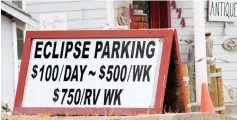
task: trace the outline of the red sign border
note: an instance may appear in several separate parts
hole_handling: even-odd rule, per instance
[[[164,96],[165,93],[166,83],[168,72],[169,60],[170,62],[171,49],[173,40],[177,42],[174,43],[178,44],[176,30],[168,29],[160,29],[156,30],[78,30],[56,31],[27,31],[26,35],[24,48],[19,77],[19,80],[16,93],[13,114],[44,114],[46,113],[56,115],[127,115],[148,114],[146,113],[153,114],[157,114],[162,113]],[[163,49],[161,58],[160,69],[157,85],[156,95],[155,100],[155,104],[154,108],[66,108],[62,107],[62,108],[56,107],[58,108],[50,107],[21,107],[22,104],[26,79],[28,67],[31,48],[33,38],[34,39],[38,39],[69,38],[157,38],[160,37],[164,37]],[[179,59],[180,61],[180,56]]]

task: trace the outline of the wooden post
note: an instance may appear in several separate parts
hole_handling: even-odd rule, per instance
[[[193,1],[194,9],[194,36],[195,54],[195,61],[196,61],[202,58],[206,57],[206,49],[205,32],[205,27],[204,10],[204,1],[200,0],[195,0],[197,1]],[[201,102],[201,91],[202,83],[207,83],[207,61],[205,60],[203,60],[199,62],[195,62],[195,71],[196,85],[196,102]]]
[[[218,95],[217,82],[216,77],[212,77],[211,80],[211,86],[210,84],[211,88],[211,97],[214,107],[217,107],[218,105]],[[214,65],[210,65],[210,70],[211,74],[214,73],[216,73],[216,66]]]
[[[191,112],[190,95],[189,84],[188,83],[189,79],[188,68],[187,64],[183,64],[182,67],[184,79],[185,85],[185,90],[187,102],[188,112]]]
[[[208,81],[208,85],[207,83],[208,87],[210,96],[211,94],[212,96],[211,91],[211,77],[209,77],[211,73],[210,70],[210,64],[207,65],[207,69]]]
[[[195,88],[196,88],[195,85],[195,62],[194,49],[194,45],[191,45],[191,48],[189,49],[188,58],[188,64],[189,76],[189,80],[190,96],[190,100],[191,102],[195,102],[196,101],[195,92],[196,91]]]
[[[224,97],[223,86],[223,82],[222,77],[217,77],[217,81],[218,95],[218,107],[224,107]],[[222,71],[222,69],[221,68],[217,68],[216,71],[217,73],[221,73]],[[222,111],[221,109],[220,114],[224,115],[225,113],[223,109]]]
[[[107,22],[109,25],[110,26],[114,26],[114,21],[115,21],[114,17],[115,19],[114,14],[114,1],[112,0],[111,1],[109,0],[106,1],[107,5],[106,7],[106,11],[107,15],[106,13],[107,18]]]

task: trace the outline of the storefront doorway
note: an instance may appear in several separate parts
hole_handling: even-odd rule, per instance
[[[170,1],[133,1],[132,10],[133,11],[137,11],[137,14],[144,14],[142,15],[146,16],[146,21],[148,26],[147,27],[148,29],[163,28],[170,28],[171,26],[171,20],[170,5]],[[132,19],[132,23],[131,28],[133,29],[137,29],[136,25],[132,24],[136,22],[136,18],[133,14]]]
[[[130,11],[131,14],[133,10],[134,12],[131,18],[131,26],[130,24],[131,29],[156,29],[167,28],[171,28],[171,13],[170,2],[168,1],[133,1],[132,9]],[[174,112],[185,112],[186,110],[184,99],[186,98],[182,95],[181,79],[179,77],[180,70],[177,66],[181,63],[176,62],[178,61],[178,54],[176,50],[177,44],[178,43],[173,42],[172,44],[170,62],[169,66],[165,92],[164,96],[163,109],[163,113],[169,112],[173,113]]]

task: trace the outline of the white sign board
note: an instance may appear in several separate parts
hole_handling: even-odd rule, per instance
[[[101,39],[75,39],[34,39],[32,43],[24,92],[22,107],[99,107],[138,108],[145,108],[154,107],[155,98],[160,67],[160,63],[163,44],[160,40],[164,38],[123,38],[122,40],[118,38]]]
[[[209,21],[217,21],[230,22],[234,22],[237,18],[237,1],[229,0],[231,1],[227,0],[209,0],[208,11],[208,15]]]
[[[40,29],[43,30],[67,30],[67,18],[66,13],[54,13],[50,14],[41,14],[40,17]]]
[[[232,0],[228,1],[230,0],[209,0],[208,13],[209,22],[210,21],[217,21],[230,22],[234,22],[237,18],[237,1]]]

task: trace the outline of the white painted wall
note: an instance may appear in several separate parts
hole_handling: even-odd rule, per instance
[[[218,67],[222,68],[223,72],[223,79],[225,86],[231,85],[235,90],[236,93],[237,93],[237,51],[226,51],[222,46],[222,44],[226,39],[234,37],[236,38],[237,36],[237,31],[236,33],[237,27],[237,20],[233,23],[228,23],[227,34],[225,37],[223,33],[224,29],[224,22],[211,22],[207,21],[207,2],[208,1],[204,2],[204,12],[206,23],[206,28],[210,29],[211,33],[212,33],[211,38],[214,42],[213,55],[225,60],[232,62],[230,63],[224,63],[220,61],[218,61],[217,66]],[[181,19],[179,18],[178,17],[178,13],[176,13],[176,9],[171,9],[171,14],[172,18],[171,23],[172,21],[172,27],[177,29],[178,33],[179,39],[193,40],[193,29],[192,27],[194,26],[193,21],[194,14],[192,1],[176,1],[177,7],[178,8],[182,8],[182,17],[185,17],[186,23],[186,27],[181,27],[180,23]],[[180,49],[182,60],[182,62],[186,63],[187,61],[187,57],[188,53],[189,45],[183,42],[180,42]],[[228,102],[230,101],[226,93],[225,101]],[[236,100],[237,98],[237,94],[236,95],[235,93]]]
[[[62,1],[57,1],[53,0],[55,1],[26,1],[27,7],[27,11],[32,17],[38,21],[40,20],[40,14],[51,13],[66,12],[67,16],[67,27],[69,30],[80,29],[102,29],[106,24],[107,19],[106,14],[107,16],[106,8],[107,2],[106,0],[102,1],[71,1],[71,2],[60,0]],[[113,2],[114,10],[114,25],[117,26],[118,24],[117,20],[117,16],[118,8],[123,6],[128,7],[129,7],[129,5],[130,1],[115,1]],[[39,25],[34,29],[30,27],[27,28],[30,30],[34,30],[39,29]]]
[[[12,24],[11,20],[6,17],[2,15],[1,16],[1,66],[2,64],[1,71],[1,87],[2,101],[6,101],[11,105],[15,104],[14,103],[14,99],[15,95],[14,91],[15,87],[14,80],[14,70],[13,51],[13,34]]]
[[[38,21],[40,20],[40,14],[50,13],[54,13],[63,12],[67,14],[67,27],[69,30],[78,29],[102,29],[106,24],[106,1],[70,1],[72,2],[66,1],[27,1],[27,11],[32,17]],[[39,30],[39,25],[35,28]],[[34,30],[33,29],[29,27],[30,30]]]

